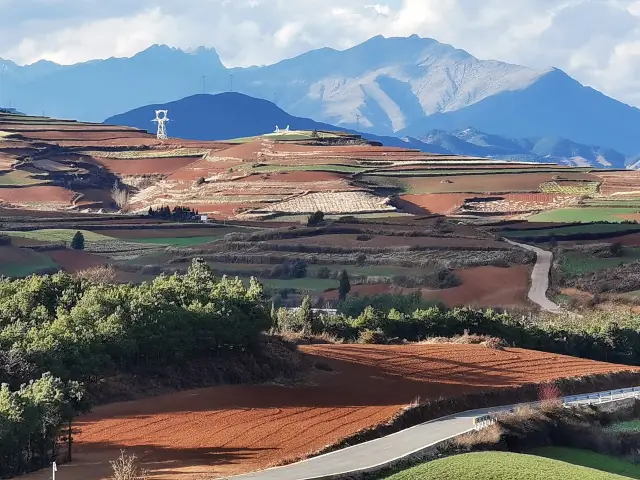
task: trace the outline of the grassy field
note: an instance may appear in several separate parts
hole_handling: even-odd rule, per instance
[[[22,231],[0,231],[0,234],[4,234],[13,237],[18,237],[49,242],[71,242],[71,241],[77,230],[71,229],[42,229],[44,230]],[[81,230],[86,241],[90,242],[113,241],[118,239],[90,231]]]
[[[640,432],[640,420],[636,419],[630,421],[620,422],[611,425],[606,429],[613,432],[624,433],[635,433]]]
[[[572,464],[599,470],[629,478],[640,479],[640,466],[624,460],[604,455],[589,451],[568,448],[552,447],[545,447],[530,452],[535,455]]]
[[[638,208],[607,208],[596,207],[592,208],[563,208],[541,213],[527,218],[532,222],[580,222],[584,223],[600,221],[621,222],[625,219],[617,216],[638,213]]]
[[[27,259],[22,259],[16,262],[6,261],[0,262],[0,276],[15,277],[25,277],[34,273],[37,273],[49,268],[55,268],[59,266],[49,257],[43,254],[34,251],[33,254]]]
[[[580,196],[587,195],[597,195],[600,184],[599,182],[576,182],[573,184],[567,184],[563,182],[550,181],[552,182],[545,182],[540,185],[541,192],[546,193],[555,193],[559,194]]]
[[[500,452],[482,452],[465,454],[442,459],[427,463],[385,478],[388,480],[542,480],[620,480],[632,478],[572,464],[567,462],[530,455]]]
[[[612,223],[613,224],[590,224],[574,225],[536,230],[524,230],[504,231],[499,233],[507,238],[530,237],[540,237],[569,235],[585,233],[599,233],[622,232],[627,232],[640,231],[640,225]]]
[[[187,247],[211,242],[219,240],[223,237],[220,236],[202,236],[198,237],[180,237],[158,238],[157,237],[151,238],[136,238],[127,240],[128,242],[139,243],[144,243],[162,245],[167,245],[183,247]]]
[[[275,289],[293,289],[299,291],[308,291],[321,292],[327,290],[327,289],[338,288],[338,280],[332,279],[321,279],[310,277],[304,277],[306,278],[294,279],[259,279],[260,281],[265,287]],[[243,278],[243,281],[248,282],[249,278]]]
[[[624,248],[622,255],[618,257],[602,258],[595,257],[589,254],[577,252],[566,252],[562,255],[561,260],[562,270],[565,275],[572,276],[576,276],[581,274],[593,272],[608,268],[614,268],[622,264],[630,263],[635,261],[640,260],[640,248]]]
[[[351,173],[361,172],[367,170],[367,168],[354,166],[333,164],[325,165],[320,164],[318,165],[271,165],[256,167],[252,169],[253,172],[260,173],[276,172],[299,171],[317,171],[328,172]]]
[[[30,186],[44,184],[49,183],[49,180],[42,179],[33,177],[30,173],[20,170],[14,170],[4,174],[0,174],[0,186]]]
[[[311,131],[293,131],[293,130],[287,133],[282,132],[281,134],[277,135],[278,134],[268,133],[263,135],[247,137],[242,137],[233,139],[225,140],[224,143],[235,143],[239,144],[246,143],[258,140],[264,140],[264,139],[284,141],[291,141],[310,140],[314,138]],[[342,135],[338,133],[326,132],[319,132],[316,138],[337,138],[345,136],[349,136],[347,134]]]
[[[582,201],[583,205],[591,207],[605,207],[612,208],[621,207],[636,208],[640,209],[640,199],[632,199],[596,198],[591,199],[586,199]]]

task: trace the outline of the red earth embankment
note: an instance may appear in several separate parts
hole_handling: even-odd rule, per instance
[[[154,471],[153,478],[180,479],[215,478],[264,468],[275,463],[312,452],[360,430],[385,421],[419,396],[424,400],[506,386],[513,386],[559,378],[626,370],[632,368],[570,357],[518,349],[494,350],[482,346],[460,345],[413,345],[398,346],[320,345],[300,347],[312,362],[322,362],[333,371],[316,370],[308,384],[292,387],[274,385],[214,387],[161,396],[144,400],[102,406],[78,420],[74,464],[61,466],[59,475],[66,480],[96,480],[110,476],[108,461],[117,457],[122,448],[138,455],[145,467]],[[49,476],[49,470],[23,477],[29,480],[43,480]]]

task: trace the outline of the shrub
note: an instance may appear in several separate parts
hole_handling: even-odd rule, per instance
[[[383,344],[387,343],[385,334],[379,330],[363,330],[360,334],[358,338],[358,343],[363,344]]]
[[[323,267],[319,269],[317,273],[317,277],[323,279],[327,279],[331,277],[331,270],[327,267]]]
[[[307,226],[314,226],[318,225],[323,222],[324,218],[324,213],[321,211],[316,211],[316,212],[308,216],[307,222]]]
[[[137,457],[134,455],[126,455],[124,450],[121,450],[120,457],[116,460],[110,462],[113,470],[112,480],[147,480],[149,473],[147,470],[141,470],[138,466]]]
[[[84,250],[85,246],[85,239],[83,233],[79,231],[77,231],[74,235],[71,241],[71,248],[75,250]]]
[[[204,177],[200,177],[196,180],[195,184],[196,186],[200,186],[204,184],[205,183],[205,179]]]

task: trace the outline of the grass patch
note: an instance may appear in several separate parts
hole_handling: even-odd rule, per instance
[[[561,267],[564,274],[570,276],[576,276],[609,268],[614,268],[622,264],[630,263],[635,261],[640,260],[640,248],[634,248],[624,247],[622,256],[616,257],[608,257],[600,258],[586,253],[571,251],[562,254],[561,261]]]
[[[51,181],[31,176],[33,175],[29,173],[21,170],[14,170],[7,173],[0,174],[0,186],[27,186],[40,185],[45,184]]]
[[[555,193],[559,194],[579,196],[590,195],[595,195],[598,193],[600,184],[599,182],[560,182],[553,181],[549,182],[545,182],[540,185],[541,192],[553,194]]]
[[[395,474],[386,478],[386,480],[541,480],[619,480],[630,478],[557,460],[530,455],[500,452],[483,452],[464,454],[434,461]]]
[[[28,259],[21,259],[20,261],[10,262],[4,261],[0,262],[0,274],[9,277],[25,277],[35,273],[41,272],[47,269],[53,268],[57,268],[58,266],[51,258],[38,252],[34,252]]]
[[[531,222],[558,222],[562,223],[575,222],[579,222],[584,223],[601,221],[620,222],[625,220],[617,215],[637,214],[639,209],[626,207],[620,208],[609,208],[595,207],[593,208],[563,208],[541,213],[530,217],[527,220]]]
[[[321,164],[317,165],[267,165],[253,168],[252,171],[258,173],[278,172],[297,171],[310,171],[329,172],[352,173],[360,172],[368,169],[367,168],[354,166],[332,164],[324,165]]]
[[[628,421],[615,423],[605,428],[609,431],[617,433],[636,433],[640,432],[640,419],[636,419]],[[636,293],[640,294],[640,292]]]
[[[64,242],[70,242],[74,235],[79,230],[71,229],[41,229],[43,230],[23,231],[4,231],[0,233],[6,235],[13,237],[17,237],[55,243]],[[118,239],[86,230],[80,230],[84,236],[85,240],[91,242],[114,241],[118,241]]]
[[[543,447],[532,451],[531,453],[538,456],[560,461],[618,475],[629,478],[640,479],[640,466],[624,460],[590,451],[569,448],[555,447]],[[640,425],[640,421],[634,421]]]

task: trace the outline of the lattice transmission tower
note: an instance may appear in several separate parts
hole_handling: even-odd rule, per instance
[[[168,114],[168,110],[156,110],[156,118],[151,121],[157,123],[157,139],[163,140],[167,140],[166,126],[165,124],[169,121]]]

